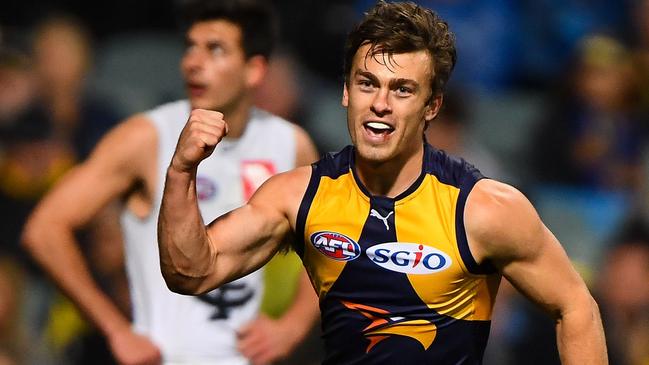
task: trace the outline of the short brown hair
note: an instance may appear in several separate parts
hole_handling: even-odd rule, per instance
[[[455,37],[450,31],[447,23],[434,12],[411,2],[388,3],[381,0],[367,13],[363,19],[349,35],[346,42],[344,65],[345,80],[349,81],[353,58],[359,48],[367,44],[371,45],[368,55],[374,55],[385,54],[390,59],[393,54],[407,53],[422,50],[428,51],[431,55],[434,74],[431,81],[432,96],[442,93],[454,67],[456,60]]]

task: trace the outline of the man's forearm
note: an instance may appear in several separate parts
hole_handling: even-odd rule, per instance
[[[310,282],[305,270],[300,273],[296,294],[291,306],[289,307],[279,320],[281,322],[292,328],[291,333],[295,335],[292,347],[300,343],[312,328],[320,314],[318,298]]]
[[[28,223],[23,236],[23,244],[32,256],[93,324],[108,338],[121,332],[130,329],[130,323],[114,304],[99,288],[92,277],[71,231],[59,224],[44,224],[40,217]]]
[[[584,300],[584,304],[577,307],[578,309],[568,313],[562,316],[557,325],[557,341],[561,359],[563,365],[594,364],[592,365],[608,364],[608,360],[604,333],[600,315],[596,302],[589,296],[588,300]]]
[[[198,207],[195,184],[195,172],[180,172],[169,166],[167,174],[158,225],[158,235],[161,269],[166,282],[170,289],[185,294],[196,294],[204,278],[208,276],[213,267],[216,254],[210,244],[204,224]]]

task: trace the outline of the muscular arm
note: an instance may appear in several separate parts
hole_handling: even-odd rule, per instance
[[[210,155],[216,145],[228,131],[221,113],[203,110],[193,110],[179,140],[177,148],[167,173],[165,187],[159,220],[158,237],[162,273],[170,289],[183,294],[197,294],[205,292],[258,269],[272,257],[291,231],[291,223],[307,184],[310,168],[303,168],[272,177],[256,192],[246,205],[218,218],[207,227],[203,223],[198,207],[195,187],[196,169],[199,163]]]
[[[139,116],[122,123],[102,140],[87,161],[70,171],[46,196],[36,208],[28,220],[23,233],[23,245],[57,284],[110,341],[118,341],[121,334],[130,333],[130,324],[111,301],[98,287],[92,278],[74,236],[75,230],[84,226],[103,208],[126,192],[134,182],[140,165],[150,162],[138,151],[143,147],[150,146],[155,147],[155,134],[147,122]],[[124,363],[139,363],[128,361],[116,353],[116,357]]]
[[[604,336],[599,311],[584,282],[572,266],[565,252],[557,240],[541,221],[531,204],[522,194],[512,187],[490,180],[481,180],[474,188],[467,201],[465,213],[465,222],[470,248],[477,261],[490,260],[519,291],[539,305],[555,319],[558,345],[563,364],[607,364],[607,357]]]

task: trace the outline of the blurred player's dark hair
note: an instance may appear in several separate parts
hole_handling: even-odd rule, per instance
[[[257,55],[269,58],[275,45],[278,32],[278,22],[276,14],[269,1],[261,0],[186,0],[181,2],[179,7],[181,26],[184,32],[197,22],[216,20],[226,20],[239,26],[242,32],[242,47],[247,58]]]

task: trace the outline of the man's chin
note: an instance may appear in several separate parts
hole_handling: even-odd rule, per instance
[[[197,109],[214,110],[219,111],[217,106],[212,102],[210,102],[202,98],[192,98],[190,97],[189,101],[192,108],[193,109]]]
[[[389,147],[385,145],[379,146],[357,146],[357,152],[359,159],[367,162],[374,163],[380,163],[389,161],[391,154]]]

